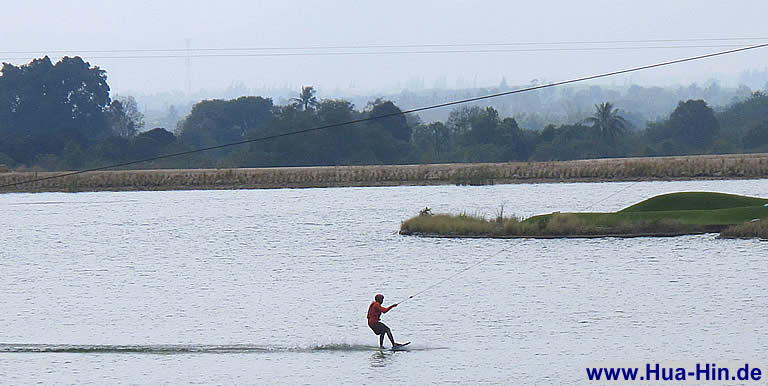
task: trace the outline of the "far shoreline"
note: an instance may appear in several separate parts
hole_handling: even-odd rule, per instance
[[[397,165],[336,166],[205,169],[172,169],[97,171],[58,178],[63,172],[12,171],[0,173],[0,185],[19,184],[0,189],[2,193],[19,192],[72,192],[127,191],[210,190],[304,188],[460,185],[615,182],[708,180],[768,179],[768,153],[754,154],[618,158],[564,161]],[[41,181],[25,182],[37,179],[46,179]]]

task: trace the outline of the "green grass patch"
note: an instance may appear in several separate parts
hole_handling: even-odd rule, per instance
[[[683,210],[705,210],[761,206],[768,203],[768,199],[757,198],[730,194],[707,192],[680,192],[656,196],[619,211],[624,213],[637,212],[682,211]]]

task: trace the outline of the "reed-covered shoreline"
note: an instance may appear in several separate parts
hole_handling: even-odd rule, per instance
[[[47,172],[11,171],[0,173],[0,192],[61,192],[226,189],[250,189],[422,185],[477,185],[523,183],[582,182],[660,180],[768,178],[768,153],[754,154],[627,158],[541,162],[480,163],[443,164],[343,166],[251,168],[221,169],[176,169],[97,171],[57,178],[67,172]],[[48,178],[40,181],[26,181]]]

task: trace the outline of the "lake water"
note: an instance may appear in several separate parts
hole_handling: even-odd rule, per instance
[[[492,216],[503,205],[506,214],[530,215],[555,211],[613,211],[657,194],[688,190],[768,196],[768,180],[558,184],[211,191],[0,194],[0,382],[5,384],[48,383],[196,383],[211,384],[250,383],[325,384],[348,383],[581,383],[586,362],[600,360],[675,360],[702,361],[762,359],[767,348],[768,243],[752,240],[716,240],[714,234],[669,238],[534,240],[431,239],[398,236],[399,223],[427,205],[435,212],[468,212]],[[413,341],[408,352],[377,351],[378,340],[366,326],[365,313],[374,293],[385,293],[385,304],[400,301],[488,257],[485,262],[405,302],[382,317],[399,341]]]

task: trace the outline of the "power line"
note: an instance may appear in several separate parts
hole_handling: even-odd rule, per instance
[[[768,47],[768,43],[680,59],[593,75],[541,85],[469,98],[427,106],[379,116],[363,118],[339,123],[320,126],[278,134],[192,150],[180,152],[133,161],[115,164],[101,167],[81,170],[48,177],[39,178],[8,184],[0,185],[0,189],[30,183],[82,174],[90,172],[110,169],[163,159],[181,156],[211,150],[264,141],[337,127],[376,120],[396,116],[456,105],[547,88],[580,82],[671,65],[731,54]]]
[[[388,51],[310,52],[277,52],[255,53],[191,53],[196,50],[190,50],[190,54],[153,54],[88,56],[87,59],[136,59],[215,58],[252,57],[285,57],[338,56],[359,56],[392,55],[454,54],[475,53],[551,52],[602,51],[619,51],[665,49],[721,48],[741,47],[743,45],[729,44],[721,44],[717,45],[687,45],[665,46],[637,46],[615,47],[578,47],[556,48],[531,48],[509,49],[467,49],[445,50],[410,50]],[[33,56],[23,57],[2,57],[3,60],[28,60]],[[37,56],[45,53],[36,53]]]
[[[99,49],[77,50],[65,50],[61,49],[53,50],[0,51],[0,54],[27,54],[80,52],[81,53],[116,53],[139,52],[176,52],[231,51],[270,51],[293,50],[326,50],[345,49],[420,48],[469,47],[518,46],[543,45],[608,44],[649,43],[670,43],[693,42],[702,42],[768,40],[768,37],[721,37],[719,38],[656,39],[628,40],[562,41],[521,42],[461,43],[435,44],[397,44],[375,45],[338,45],[304,46],[285,47],[275,46],[253,47],[221,47],[146,49]]]

